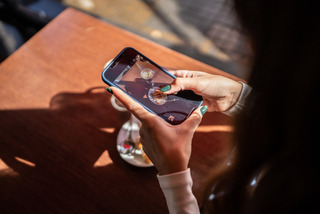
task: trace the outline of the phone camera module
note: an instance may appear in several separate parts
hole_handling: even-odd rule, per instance
[[[148,80],[152,78],[154,74],[154,71],[150,69],[146,68],[147,69],[143,69],[140,73],[141,77],[142,78],[146,80]]]
[[[157,105],[162,105],[166,103],[167,99],[167,95],[160,91],[160,88],[156,87],[155,88],[151,88],[148,93],[148,97],[150,100],[152,102]]]

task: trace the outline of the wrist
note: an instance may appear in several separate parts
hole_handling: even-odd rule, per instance
[[[237,82],[240,83],[242,86],[237,99],[235,103],[227,110],[223,112],[225,114],[229,116],[233,116],[236,115],[244,109],[245,107],[246,100],[251,92],[252,92],[252,88],[246,84],[242,82]]]
[[[184,158],[184,155],[180,156],[178,152],[176,152],[176,153],[167,158],[165,158],[165,161],[162,165],[162,166],[158,168],[159,174],[161,175],[165,175],[179,172],[184,171],[188,169],[188,162],[189,158]]]
[[[233,81],[232,82],[230,81],[225,90],[223,93],[226,96],[219,102],[220,107],[217,111],[226,112],[233,108],[233,106],[235,106],[239,99],[242,89],[243,85],[239,82]]]
[[[185,169],[187,170],[177,172],[164,175],[158,174],[157,173],[157,177],[159,180],[168,178],[169,176],[172,181],[175,177],[177,178],[184,174],[190,174],[188,175],[192,174],[189,172],[191,171],[190,168]],[[172,186],[172,184],[170,185],[166,184],[165,185],[163,181],[162,183],[163,185],[161,186],[165,187]],[[180,177],[179,179],[176,179],[176,182],[173,183],[180,183],[181,181]]]
[[[186,166],[187,167],[172,166],[170,167],[168,167],[164,169],[158,170],[159,171],[159,175],[163,176],[166,175],[178,173],[184,171],[185,171],[189,168]]]
[[[229,109],[233,108],[233,107],[238,101],[240,97],[242,89],[243,89],[243,86],[241,82],[235,82],[233,86],[229,92],[229,105],[225,111],[228,111]]]

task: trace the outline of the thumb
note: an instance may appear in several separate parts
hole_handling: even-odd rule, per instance
[[[205,114],[208,108],[209,107],[205,105],[205,106],[200,107],[196,109],[184,123],[185,124],[189,124],[186,126],[193,128],[194,130],[198,127],[202,120],[203,115]]]
[[[182,90],[191,90],[197,93],[197,86],[198,84],[196,80],[192,78],[176,78],[172,83],[171,85],[166,85],[159,90],[167,94],[170,94],[181,91]]]

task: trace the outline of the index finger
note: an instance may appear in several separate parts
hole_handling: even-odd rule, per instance
[[[177,77],[184,78],[191,78],[203,76],[208,75],[207,73],[201,71],[187,70],[170,70],[169,72],[175,76]]]

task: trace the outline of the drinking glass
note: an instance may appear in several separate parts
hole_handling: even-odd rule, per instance
[[[123,124],[118,134],[117,139],[117,149],[122,159],[132,165],[140,167],[150,167],[154,165],[152,163],[144,152],[143,147],[140,141],[139,128],[140,130],[140,122],[132,113],[129,120]],[[114,108],[119,111],[127,111],[127,109],[112,95],[111,99],[111,103]]]
[[[141,145],[139,133],[140,122],[132,113],[129,120],[129,121],[125,122],[119,132],[117,139],[117,149],[121,157],[127,162],[132,165],[140,167],[148,167],[153,166],[152,162],[149,159],[145,153],[144,154],[142,143]]]

